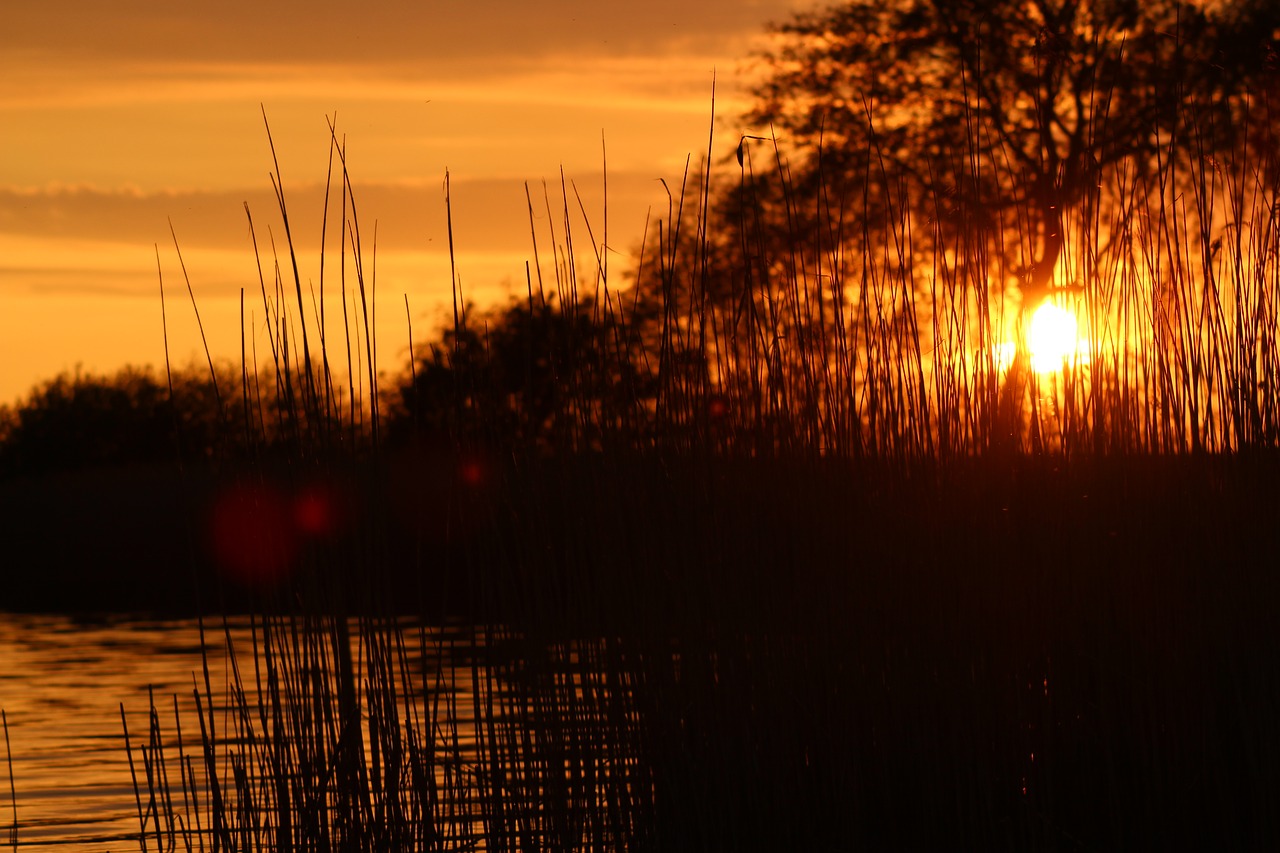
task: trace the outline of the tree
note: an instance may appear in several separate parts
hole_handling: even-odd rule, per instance
[[[929,205],[943,227],[993,229],[1010,216],[1019,217],[1025,239],[1017,265],[1024,309],[1046,295],[1062,248],[1065,212],[1103,202],[1108,171],[1121,167],[1149,175],[1161,159],[1237,145],[1252,147],[1274,180],[1277,162],[1258,126],[1273,128],[1280,117],[1275,61],[1280,5],[1271,0],[891,0],[855,0],[823,10],[803,13],[775,28],[775,46],[762,56],[766,73],[748,120],[758,127],[771,127],[797,157],[790,170],[798,194],[832,191],[863,199],[868,211],[891,202],[883,193],[907,180],[918,192],[907,205]]]
[[[775,28],[729,180],[687,180],[636,279],[637,326],[651,353],[700,353],[710,393],[730,393],[734,417],[776,445],[808,442],[850,453],[930,453],[934,442],[966,452],[1036,438],[1034,382],[1022,320],[1051,293],[1085,320],[1088,339],[1111,360],[1093,359],[1088,393],[1130,394],[1132,378],[1186,371],[1171,412],[1213,393],[1202,353],[1240,294],[1215,289],[1227,276],[1214,266],[1213,247],[1236,241],[1217,264],[1235,263],[1234,282],[1245,282],[1250,261],[1270,256],[1265,245],[1280,189],[1279,3],[1267,0],[851,0],[824,10],[804,13]],[[1093,423],[1122,435],[1128,414],[1111,421],[1091,398]],[[1154,404],[1145,385],[1122,411],[1139,411]],[[657,358],[661,374],[689,361]],[[1075,382],[1067,418],[1086,389]]]
[[[13,408],[0,411],[0,476],[37,474],[96,466],[172,462],[185,455],[206,456],[225,446],[229,437],[225,432],[212,381],[196,370],[179,371],[171,377],[171,386],[147,369],[125,367],[112,375],[62,374],[37,386]]]
[[[585,448],[598,446],[604,437],[638,434],[651,396],[641,363],[636,358],[622,322],[589,297],[571,298],[564,303],[534,295],[526,302],[517,301],[480,315],[470,309],[458,327],[444,330],[439,339],[416,357],[412,378],[401,387],[398,410],[393,412],[390,433],[397,440],[411,430],[448,443],[490,443],[523,448]]]

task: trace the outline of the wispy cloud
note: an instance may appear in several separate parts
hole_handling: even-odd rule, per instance
[[[9,34],[10,49],[65,54],[100,61],[121,57],[166,60],[214,58],[218,61],[268,61],[287,64],[343,57],[344,63],[369,65],[404,62],[466,65],[468,77],[484,68],[498,68],[515,59],[570,53],[576,56],[681,53],[724,49],[759,33],[762,22],[784,18],[792,8],[813,4],[773,0],[656,0],[629,4],[555,0],[530,3],[514,0],[452,0],[426,4],[413,0],[359,4],[331,0],[225,0],[215,5],[136,0],[127,4],[104,4],[95,0],[64,0],[55,4],[35,3],[8,4],[0,19]]]
[[[54,242],[70,240],[135,245],[170,244],[170,225],[182,243],[203,248],[246,250],[252,246],[249,215],[263,243],[272,227],[282,234],[278,204],[269,185],[247,190],[192,190],[146,192],[135,189],[106,189],[84,186],[57,185],[38,189],[0,189],[0,233]],[[563,189],[556,175],[547,183],[500,179],[453,179],[449,198],[457,246],[472,251],[493,251],[532,243],[531,228],[543,231],[548,242],[566,204],[562,192],[567,191],[571,219],[581,219],[580,201],[598,231],[607,215],[614,232],[623,240],[640,234],[648,208],[663,198],[660,184],[653,176],[623,172],[610,174],[607,212],[600,175],[568,176]],[[428,249],[445,241],[447,231],[445,194],[442,180],[386,184],[359,182],[354,185],[360,227],[371,232],[377,222],[382,248],[400,251]],[[324,221],[326,185],[310,182],[284,186],[295,237],[305,250],[317,250]],[[329,190],[329,234],[336,239],[342,211],[336,183]],[[547,206],[556,213],[556,223],[545,223]],[[530,222],[529,197],[533,197],[534,221]]]

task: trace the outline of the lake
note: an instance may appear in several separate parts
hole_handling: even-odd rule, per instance
[[[369,670],[356,673],[368,765],[393,771],[344,789],[375,800],[367,825],[404,829],[407,843],[360,849],[627,849],[674,849],[686,837],[733,849],[1059,849],[1080,838],[1095,849],[1278,849],[1280,666],[1273,637],[1280,582],[1272,561],[1245,559],[1241,553],[1275,554],[1274,500],[1202,500],[1199,491],[1160,490],[1111,537],[1108,532],[1130,494],[1089,489],[1089,506],[1060,523],[1062,485],[1046,496],[1027,489],[1012,513],[1053,506],[1044,542],[1026,535],[1001,545],[1002,515],[978,512],[976,499],[933,504],[958,522],[975,522],[974,550],[996,543],[1010,551],[985,564],[893,563],[893,572],[860,568],[877,555],[861,547],[855,563],[803,563],[832,571],[773,580],[745,559],[729,563],[741,580],[702,624],[690,602],[670,622],[631,623],[621,636],[529,626],[472,640],[464,630],[414,632],[383,658],[396,696],[367,688]],[[0,705],[8,715],[20,850],[136,851],[140,823],[119,715],[123,703],[136,756],[147,739],[151,695],[159,709],[172,790],[180,792],[172,696],[177,695],[187,756],[201,773],[192,686],[203,681],[199,626],[191,621],[0,614]],[[206,636],[219,742],[247,757],[250,791],[269,815],[275,792],[252,777],[280,754],[284,768],[327,784],[351,744],[346,730],[302,720],[279,738],[243,743],[224,710],[230,681],[220,619]],[[323,694],[333,657],[313,659],[286,651],[284,716],[316,695],[327,708],[341,703]],[[336,795],[325,811],[294,795],[290,804],[341,832],[351,809]],[[262,733],[257,674],[242,655],[240,673],[252,728]],[[12,818],[6,767],[0,755],[0,853]],[[1221,519],[1234,512],[1271,521],[1235,538]],[[653,575],[685,595],[696,583],[677,584],[671,561]],[[249,622],[228,629],[236,649],[252,648]],[[587,600],[606,596],[577,582],[566,585]],[[149,850],[157,846],[157,820],[148,818]],[[688,594],[687,601],[718,603],[710,594]]]
[[[10,848],[16,804],[17,849],[27,853],[70,849],[137,850],[140,823],[121,716],[122,707],[127,721],[144,805],[147,797],[140,747],[146,743],[153,695],[167,750],[174,744],[176,704],[189,750],[199,737],[193,689],[204,682],[200,625],[194,620],[149,620],[119,616],[81,617],[0,613],[0,702],[7,719],[16,802],[12,800],[4,766],[0,767],[0,846]],[[253,642],[248,619],[229,622],[225,635],[221,618],[206,629],[210,685],[219,711],[225,710],[230,671],[224,636],[229,636],[244,667]],[[458,717],[473,714],[470,665],[446,674]],[[427,630],[437,649],[457,637],[441,629]],[[253,673],[245,675],[246,686],[252,686]]]
[[[58,615],[0,614],[0,701],[7,718],[16,801],[18,850],[31,851],[92,847],[109,850],[136,850],[139,820],[124,739],[122,705],[135,743],[147,736],[151,689],[161,710],[171,708],[174,695],[185,714],[193,711],[193,678],[202,676],[200,633],[196,621],[144,621],[124,617],[80,618]],[[220,630],[211,635],[210,676],[212,685],[226,685]],[[11,827],[14,812],[5,780],[0,826]],[[247,643],[247,625],[232,626],[232,636]]]
[[[346,740],[320,719],[299,723],[319,695],[336,699],[333,658],[314,657],[335,636],[323,628],[309,637],[302,620],[271,621],[276,670],[262,666],[263,622],[207,620],[203,640],[197,620],[0,613],[0,706],[6,715],[14,794],[10,794],[5,764],[0,771],[0,848],[21,851],[203,849],[211,842],[207,777],[200,752],[201,724],[194,693],[199,690],[206,722],[211,695],[222,793],[243,804],[255,797],[251,813],[271,817],[271,776],[259,762],[277,743],[296,774],[338,757]],[[565,642],[544,646],[531,665],[524,641],[505,629],[495,633],[401,622],[351,624],[349,639],[368,771],[390,787],[394,776],[413,789],[379,800],[377,807],[409,809],[387,823],[413,835],[413,849],[439,844],[473,850],[508,832],[507,824],[541,810],[544,798],[558,792],[566,801],[554,815],[572,815],[637,792],[638,756],[614,737],[628,729],[615,700],[626,693],[601,664],[599,643]],[[152,803],[145,760],[152,756],[157,796],[171,798],[157,810]],[[261,736],[281,720],[296,727],[280,742]],[[342,808],[319,817],[294,800],[293,810],[323,824]],[[285,683],[282,705],[273,705],[274,677]],[[318,755],[296,735],[323,740]],[[394,692],[394,710],[378,703]],[[329,776],[318,788],[342,787]],[[209,662],[207,693],[203,659]]]

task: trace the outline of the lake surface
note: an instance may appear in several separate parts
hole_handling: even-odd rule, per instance
[[[17,817],[17,848],[24,851],[79,849],[137,850],[138,815],[124,741],[122,706],[135,744],[147,736],[151,688],[161,709],[172,708],[174,695],[185,712],[193,708],[193,677],[203,678],[199,629],[194,621],[142,621],[119,617],[89,620],[64,616],[0,614],[0,706],[7,716]],[[6,772],[0,766],[0,826],[10,830],[15,813]],[[210,638],[211,684],[226,684],[220,631]],[[233,634],[247,638],[247,626],[233,626]]]
[[[166,744],[175,736],[175,710],[181,717],[188,748],[199,736],[193,691],[204,684],[201,633],[195,620],[156,621],[122,617],[83,618],[58,615],[0,614],[0,706],[7,717],[9,752],[13,781],[16,796],[11,795],[6,764],[0,764],[0,848],[31,852],[76,849],[116,851],[138,850],[139,815],[125,738],[124,712],[144,804],[147,796],[140,747],[146,744],[153,696]],[[210,685],[216,705],[223,705],[232,674],[226,649],[228,636],[244,667],[253,641],[247,619],[224,626],[220,620],[206,626]],[[470,666],[448,675],[461,717],[471,713]],[[449,632],[429,628],[432,639],[448,643]],[[16,846],[12,834],[16,809]]]

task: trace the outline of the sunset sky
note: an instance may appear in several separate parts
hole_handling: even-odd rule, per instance
[[[544,209],[536,225],[545,268],[552,228],[542,198],[544,180],[558,208],[561,169],[582,195],[597,243],[604,237],[603,175],[607,156],[610,281],[631,263],[649,209],[665,215],[664,178],[676,188],[689,155],[696,169],[711,127],[712,80],[715,73],[718,153],[730,150],[738,138],[748,57],[767,25],[815,3],[799,0],[651,0],[645,3],[491,0],[379,3],[223,1],[216,6],[143,0],[106,4],[89,0],[5,4],[0,10],[0,404],[13,402],[38,382],[65,370],[111,371],[125,364],[160,364],[164,357],[159,286],[164,279],[172,360],[183,365],[195,359],[200,342],[170,229],[172,223],[215,358],[239,358],[239,292],[245,288],[250,321],[261,323],[263,309],[244,205],[248,201],[266,265],[284,238],[269,179],[272,164],[262,109],[271,125],[305,286],[317,287],[319,235],[331,116],[345,140],[367,255],[377,227],[378,336],[381,368],[394,373],[407,363],[406,294],[417,342],[432,334],[450,297],[443,181],[450,174],[457,272],[465,294],[483,304],[523,290],[532,248],[525,182]],[[580,259],[593,257],[578,213],[574,236]]]

